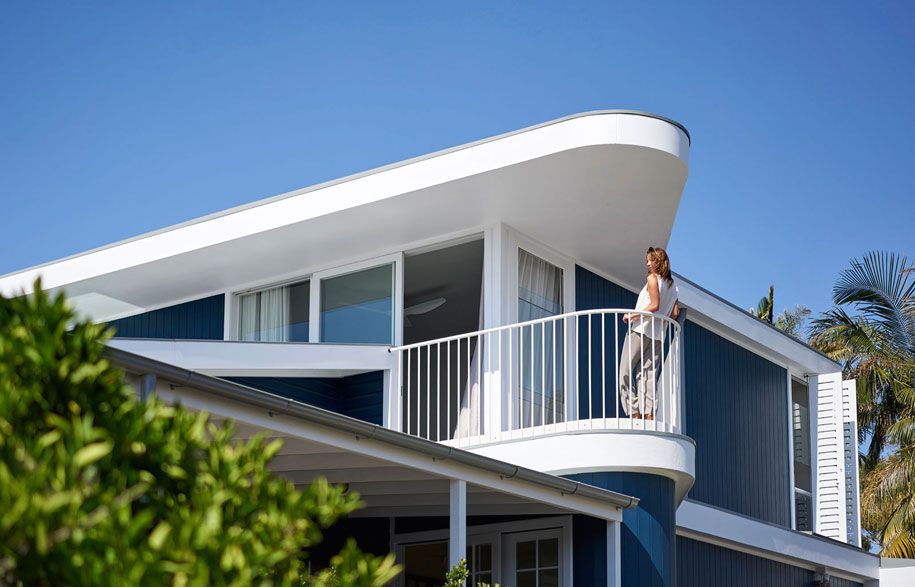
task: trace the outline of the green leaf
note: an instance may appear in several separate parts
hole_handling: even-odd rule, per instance
[[[78,468],[82,468],[99,460],[109,454],[112,450],[114,445],[112,441],[108,440],[107,441],[92,443],[83,447],[76,452],[73,457],[73,464]]]
[[[156,526],[150,534],[148,540],[150,546],[153,550],[158,551],[162,549],[172,529],[171,525],[168,522],[163,520],[158,524]]]

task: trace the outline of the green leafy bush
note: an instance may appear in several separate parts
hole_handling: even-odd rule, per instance
[[[245,443],[233,440],[231,425],[215,426],[205,414],[195,414],[152,398],[140,403],[124,381],[123,374],[104,358],[105,327],[77,319],[62,296],[48,297],[37,283],[35,295],[0,300],[0,584],[107,585],[341,585],[382,586],[398,573],[392,557],[364,555],[351,541],[331,560],[331,569],[307,575],[307,549],[322,540],[322,530],[361,506],[357,496],[319,480],[302,492],[266,467],[281,445],[258,436]]]

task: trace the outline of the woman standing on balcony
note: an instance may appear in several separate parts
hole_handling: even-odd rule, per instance
[[[634,418],[654,419],[656,396],[656,383],[663,357],[663,344],[667,326],[665,322],[652,316],[636,313],[628,313],[622,318],[630,327],[623,344],[618,377],[621,403],[626,414]],[[671,275],[669,258],[664,248],[650,247],[647,252],[647,282],[640,292],[635,308],[637,312],[655,313],[676,319],[679,313],[678,289]],[[632,384],[633,370],[635,372],[636,390]]]

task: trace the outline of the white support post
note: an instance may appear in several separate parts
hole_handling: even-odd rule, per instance
[[[383,380],[383,425],[385,428],[398,430],[396,416],[399,412],[400,401],[399,403],[400,390],[397,380],[400,368],[396,367],[384,371]],[[400,356],[400,352],[390,353],[396,357]]]
[[[608,587],[622,587],[621,574],[621,522],[609,521],[607,523],[607,583]]]
[[[139,383],[139,387],[138,391],[141,402],[145,402],[149,397],[149,396],[155,392],[157,384],[156,374],[145,374],[140,376]]]
[[[466,520],[467,502],[466,481],[460,480],[450,480],[449,528],[449,566],[452,567],[458,564],[461,559],[466,558]]]

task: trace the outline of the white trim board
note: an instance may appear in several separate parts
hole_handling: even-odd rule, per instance
[[[784,563],[813,570],[819,567],[826,567],[832,575],[845,577],[857,581],[871,580],[879,578],[880,562],[879,557],[835,541],[791,530],[693,501],[686,500],[677,509],[677,535],[682,536]]]

